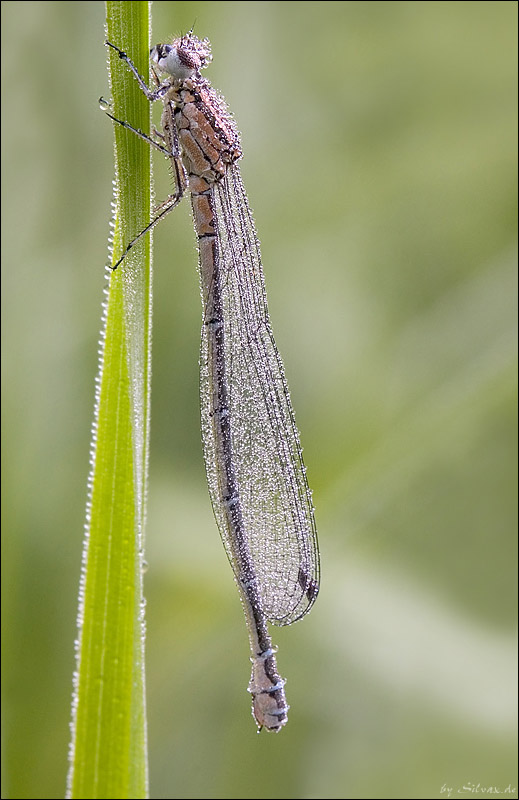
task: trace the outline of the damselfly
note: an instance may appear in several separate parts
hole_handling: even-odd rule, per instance
[[[252,696],[252,711],[258,727],[278,732],[287,721],[288,706],[267,624],[287,625],[303,617],[313,605],[319,589],[319,555],[311,495],[307,482],[300,443],[282,362],[275,344],[269,320],[258,238],[237,162],[242,156],[239,133],[224,101],[199,73],[211,60],[210,44],[190,33],[167,44],[159,44],[151,49],[152,71],[156,86],[150,89],[126,54],[113,44],[107,42],[128,65],[149,101],[163,100],[162,131],[149,136],[121,120],[110,117],[143,138],[171,160],[176,184],[174,193],[167,198],[150,224],[130,243],[113,269],[117,268],[134,243],[179,203],[186,189],[190,194],[198,244],[203,316],[200,362],[201,423],[207,476],[214,515],[236,580],[247,623],[251,650],[252,674],[248,689]],[[161,83],[155,68],[167,76]]]

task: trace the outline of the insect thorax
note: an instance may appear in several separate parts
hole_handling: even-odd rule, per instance
[[[187,79],[169,89],[167,98],[174,106],[174,118],[184,161],[188,175],[203,178],[209,183],[214,183],[222,178],[228,166],[238,160],[242,155],[239,134],[234,120],[229,113],[223,100],[204,78],[199,80]]]

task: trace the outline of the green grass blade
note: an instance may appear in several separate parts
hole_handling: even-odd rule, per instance
[[[74,694],[68,798],[147,798],[147,761],[144,674],[144,647],[142,569],[149,430],[151,286],[151,241],[147,235],[132,249],[117,271],[111,274],[105,312],[92,449],[92,466],[78,618],[79,636]],[[150,147],[135,135],[116,124],[113,264],[127,243],[147,224],[150,218]],[[149,4],[145,2],[107,2],[107,38],[130,54],[140,73],[147,77],[149,68]],[[132,75],[113,50],[108,53],[114,116],[149,131],[150,107]]]

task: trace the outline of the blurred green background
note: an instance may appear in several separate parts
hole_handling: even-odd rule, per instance
[[[311,615],[301,625],[273,631],[292,711],[281,735],[257,735],[250,712],[248,642],[238,597],[211,513],[201,453],[197,398],[200,308],[194,235],[187,201],[155,233],[153,392],[147,555],[147,684],[152,798],[436,798],[465,789],[517,787],[515,747],[516,445],[516,186],[517,4],[509,2],[155,2],[153,9],[153,42],[190,29],[211,39],[215,58],[206,75],[224,93],[242,132],[245,155],[241,167],[260,234],[273,325],[289,379],[315,503],[322,556],[322,593]],[[55,798],[64,795],[78,588],[113,166],[111,124],[97,108],[99,95],[108,96],[102,2],[2,2],[2,30],[3,634],[3,797]],[[155,166],[157,198],[168,193],[168,169],[159,156]]]

